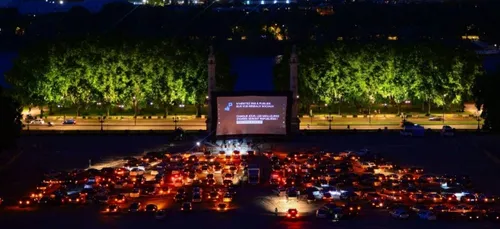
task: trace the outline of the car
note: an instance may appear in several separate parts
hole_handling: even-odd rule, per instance
[[[429,116],[429,121],[442,121],[445,119],[441,116],[431,116],[430,118]]]
[[[181,207],[181,211],[188,212],[188,211],[192,211],[192,203],[190,202],[184,202]]]
[[[226,203],[218,203],[216,207],[218,211],[223,211],[221,212],[227,211],[228,207],[228,204]]]
[[[369,201],[372,207],[379,208],[385,207],[384,206],[385,204],[383,203],[385,202],[379,199],[374,199],[370,201]]]
[[[19,207],[23,208],[24,207],[29,207],[33,205],[33,200],[29,197],[24,197],[20,199],[19,203]]]
[[[138,212],[140,211],[142,206],[141,207],[141,203],[137,202],[133,202],[135,203],[132,203],[129,207],[128,211],[131,212]]]
[[[418,193],[417,194],[413,194],[409,196],[409,199],[415,202],[420,203],[425,201],[425,195]]]
[[[202,202],[201,194],[197,193],[194,193],[192,198],[192,202],[194,203],[198,203]]]
[[[158,210],[155,214],[155,218],[159,220],[163,220],[166,216],[166,211],[164,210]]]
[[[105,212],[110,213],[115,213],[120,211],[120,210],[119,206],[118,206],[114,204],[107,206],[105,210]]]
[[[471,194],[466,194],[464,195],[460,198],[461,203],[462,202],[471,203],[471,202],[473,203],[477,202],[477,197],[475,195]]]
[[[436,220],[437,218],[435,214],[431,211],[425,210],[421,211],[420,210],[417,214],[420,219],[431,220]]]
[[[216,183],[215,179],[208,179],[207,181],[207,185],[212,186],[216,184]]]
[[[390,211],[390,215],[394,218],[403,219],[408,219],[410,215],[409,214],[405,209],[397,208],[399,209],[395,209],[392,211]]]
[[[212,191],[208,194],[207,198],[213,200],[213,201],[217,201],[219,197],[219,196],[218,192],[214,191]]]
[[[352,204],[345,204],[342,209],[344,217],[345,216],[351,216],[353,217],[359,215],[361,210],[361,206]]]
[[[131,198],[136,198],[140,197],[140,189],[136,189],[138,188],[134,189],[133,188],[132,193],[131,191],[129,195],[130,197]]]
[[[194,193],[192,194],[197,193],[199,194],[202,193],[202,189],[199,187],[193,187],[192,192]]]
[[[223,202],[227,202],[225,203],[231,202],[233,197],[232,196],[230,193],[225,193],[223,197]]]
[[[117,195],[115,198],[115,202],[118,203],[125,203],[126,200],[125,195],[119,194],[121,195]]]
[[[316,211],[316,218],[327,218],[330,214],[330,212],[328,208],[323,207],[317,210]]]
[[[286,217],[289,218],[294,219],[299,217],[299,213],[298,213],[297,209],[293,208],[294,209],[288,209],[287,212]]]
[[[67,202],[70,203],[78,204],[80,203],[84,203],[84,199],[79,193],[77,194],[73,194],[68,196],[67,198]]]
[[[452,127],[445,125],[447,126],[443,126],[440,132],[441,136],[450,136],[448,137],[454,136],[454,129]]]
[[[447,212],[451,209],[445,205],[436,205],[429,208],[429,209],[433,211],[438,213],[441,212]]]
[[[174,201],[177,202],[183,202],[185,199],[185,195],[180,193],[176,194],[174,197]]]
[[[156,212],[158,209],[157,205],[152,204],[148,204],[147,206],[146,204],[145,211],[148,212]]]
[[[64,120],[62,124],[65,125],[76,125],[76,120],[72,119],[67,119],[65,120]]]
[[[44,125],[45,123],[45,121],[41,119],[36,119],[32,120],[28,123],[31,125]]]
[[[483,203],[495,203],[495,199],[496,199],[494,196],[485,194],[480,194],[477,196],[478,202]]]
[[[475,211],[471,212],[466,212],[461,214],[462,217],[467,220],[472,221],[478,221],[483,219],[484,217],[484,215],[479,212],[474,212]]]

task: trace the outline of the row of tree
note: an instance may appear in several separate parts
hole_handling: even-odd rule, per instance
[[[49,105],[49,109],[56,106],[72,106],[78,109],[98,105],[107,108],[107,115],[113,106],[133,108],[137,111],[138,107],[147,105],[156,107],[160,106],[165,109],[165,115],[168,115],[168,109],[171,105],[184,103],[197,105],[198,110],[205,101],[207,94],[207,68],[208,46],[194,43],[187,44],[172,41],[123,42],[116,40],[88,39],[83,41],[59,42],[55,44],[39,44],[25,48],[15,62],[13,67],[6,75],[6,79],[14,88],[15,94],[22,104],[34,106]],[[236,78],[229,75],[229,61],[227,57],[218,54],[216,75],[218,79],[220,89],[231,88]]]
[[[339,111],[342,104],[348,103],[359,108],[369,109],[374,103],[382,103],[391,104],[398,108],[398,114],[402,103],[408,100],[413,101],[417,100],[428,104],[426,112],[430,113],[431,104],[445,107],[454,104],[459,104],[467,100],[473,100],[472,89],[476,78],[483,74],[481,61],[475,54],[464,49],[440,45],[426,44],[416,45],[398,44],[400,45],[345,43],[336,43],[331,45],[302,47],[299,53],[299,91],[302,109],[307,110],[310,104],[337,104]],[[289,52],[275,68],[276,86],[282,90],[287,90],[289,82],[289,70],[288,59],[290,54]]]

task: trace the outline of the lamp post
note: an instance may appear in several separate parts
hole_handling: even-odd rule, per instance
[[[443,111],[442,118],[442,122],[444,126],[445,118],[445,102],[446,94],[444,94],[443,97],[443,105],[442,110],[443,108],[442,113]]]
[[[480,110],[476,111],[477,127],[477,131],[478,130],[482,129],[480,127],[481,116],[480,118],[480,111],[478,111]]]
[[[137,101],[135,95],[133,98],[134,114],[134,125],[138,124],[137,123]]]
[[[329,130],[333,129],[332,128],[332,124],[333,118],[330,112],[327,118],[327,119],[329,123]]]
[[[104,118],[102,115],[100,118],[100,122],[99,120],[100,124],[100,130],[102,133],[103,129]]]
[[[371,107],[375,100],[373,96],[371,94],[369,98],[370,99],[369,110],[368,119],[369,117],[369,123],[371,126]]]
[[[177,124],[180,120],[180,119],[175,113],[173,119],[172,117],[174,124],[174,130],[177,130]]]

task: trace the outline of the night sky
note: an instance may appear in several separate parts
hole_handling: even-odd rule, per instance
[[[275,62],[273,57],[240,57],[238,58],[233,58],[231,62],[232,62],[232,72],[235,72],[238,76],[238,78],[235,87],[234,91],[270,91],[274,90],[272,75],[273,75],[273,69]]]

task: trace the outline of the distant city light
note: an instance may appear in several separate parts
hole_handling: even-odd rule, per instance
[[[264,5],[265,3],[265,1],[263,0],[261,0],[261,4]]]
[[[286,4],[289,4],[291,2],[288,0],[286,0]]]
[[[183,104],[179,104],[180,109],[181,108],[184,108],[186,106]]]
[[[247,0],[246,3],[248,6],[250,3],[250,1]]]
[[[273,0],[275,1],[272,3],[277,4],[277,0]]]
[[[59,1],[59,4],[64,4],[64,1],[60,0],[62,1]]]

